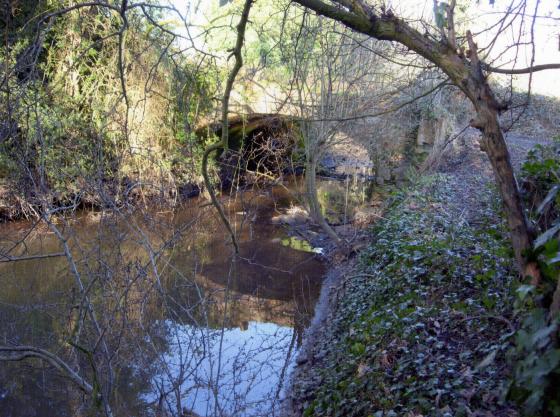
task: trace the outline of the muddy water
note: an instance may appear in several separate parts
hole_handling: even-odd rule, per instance
[[[79,213],[57,218],[50,227],[44,223],[20,222],[0,226],[2,252],[31,259],[0,263],[0,344],[40,346],[57,354],[91,380],[93,367],[102,381],[107,376],[107,366],[100,355],[99,340],[88,320],[81,331],[79,342],[95,351],[96,367],[74,354],[66,342],[75,333],[77,312],[84,301],[77,278],[86,289],[95,309],[110,351],[114,377],[113,412],[118,416],[178,415],[189,412],[202,416],[221,415],[230,416],[275,415],[281,407],[284,386],[319,294],[325,266],[313,251],[295,249],[284,243],[290,231],[270,220],[299,204],[299,187],[292,183],[288,188],[282,186],[237,194],[226,206],[239,240],[241,257],[234,257],[231,244],[213,210],[202,200],[193,200],[175,212],[139,209],[135,212]],[[74,416],[91,414],[91,407],[68,381],[42,362],[0,363],[0,416]],[[66,242],[67,256],[58,256],[65,248],[62,242]],[[44,258],[32,258],[47,254],[55,256]]]

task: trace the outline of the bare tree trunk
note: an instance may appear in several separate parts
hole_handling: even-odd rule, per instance
[[[223,149],[223,156],[228,151],[229,127],[229,121],[228,117],[229,109],[229,102],[231,93],[235,79],[243,64],[242,53],[246,27],[249,20],[249,15],[253,0],[245,0],[240,20],[237,26],[237,32],[236,43],[232,53],[235,59],[235,64],[228,76],[222,102],[222,132],[220,142],[211,145],[204,151],[201,169],[206,188],[210,196],[211,200],[227,230],[230,235],[236,255],[239,253],[239,247],[235,233],[217,197],[213,186],[210,180],[208,172],[208,157],[214,152]]]
[[[537,264],[533,261],[527,261],[527,253],[532,249],[532,240],[531,231],[523,207],[517,182],[506,143],[498,121],[496,111],[487,108],[478,112],[479,120],[484,120],[484,125],[479,127],[483,135],[482,144],[483,150],[487,153],[495,175],[497,185],[505,207],[505,212],[510,232],[511,240],[517,262],[521,269],[521,273],[526,277],[531,279],[532,284],[537,285],[540,280],[540,274]]]
[[[470,68],[468,81],[462,85],[468,97],[476,110],[476,118],[470,123],[482,132],[482,148],[487,153],[495,175],[497,185],[502,199],[509,228],[512,245],[521,274],[526,278],[530,278],[532,284],[537,285],[540,281],[540,273],[537,263],[528,259],[528,255],[532,248],[533,239],[529,223],[524,211],[520,193],[507,146],[498,118],[500,110],[505,107],[495,97],[482,70],[482,66],[478,54],[478,50],[471,33],[467,31],[467,39],[469,47]]]
[[[314,221],[319,224],[323,230],[338,246],[343,248],[347,246],[345,241],[339,237],[326,220],[322,213],[321,206],[317,196],[316,176],[317,160],[315,155],[309,155],[306,161],[305,179],[307,200],[309,205],[310,213]]]

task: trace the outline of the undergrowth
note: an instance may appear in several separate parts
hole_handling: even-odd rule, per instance
[[[532,255],[539,263],[541,278],[538,287],[524,285],[519,287],[516,309],[522,319],[522,324],[516,336],[515,346],[511,351],[511,359],[514,364],[514,375],[510,389],[510,397],[520,403],[524,414],[530,416],[560,416],[560,350],[559,346],[560,310],[560,247],[559,243],[560,221],[560,137],[556,137],[549,145],[538,145],[530,151],[522,168],[523,197],[529,209],[529,217],[538,234],[534,242]]]
[[[327,337],[331,339],[321,353],[326,365],[321,371],[321,385],[303,415],[346,416],[481,416],[518,415],[505,396],[512,376],[506,357],[512,348],[517,325],[514,314],[517,280],[506,228],[499,215],[499,199],[492,188],[478,190],[478,205],[469,213],[458,205],[463,183],[456,177],[439,174],[423,178],[407,189],[395,193],[385,219],[372,229],[372,243],[362,256],[359,270],[355,276],[346,278],[344,290]]]

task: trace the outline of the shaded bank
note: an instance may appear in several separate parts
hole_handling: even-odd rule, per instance
[[[200,195],[204,188],[202,178],[195,172],[200,163],[200,153],[204,143],[210,137],[221,134],[221,124],[212,123],[199,127],[194,133],[197,139],[179,149],[184,155],[175,157],[171,164],[171,172],[168,178],[155,177],[139,179],[132,175],[113,175],[99,179],[75,177],[62,193],[47,186],[43,188],[16,182],[8,178],[0,178],[0,221],[17,220],[23,218],[37,218],[46,211],[65,207],[72,210],[89,209],[103,210],[141,205],[171,208]],[[292,116],[273,114],[251,114],[246,116],[234,116],[230,118],[230,149],[226,155],[217,154],[214,161],[221,190],[225,191],[258,183],[272,183],[280,181],[284,175],[301,174],[303,163],[297,153],[303,144],[298,121]],[[183,175],[185,170],[190,172],[189,176]]]
[[[371,230],[369,245],[363,250],[357,263],[331,272],[322,291],[318,312],[297,361],[291,392],[292,402],[286,416],[340,416],[455,415],[511,415],[518,412],[518,405],[503,400],[513,366],[505,357],[514,345],[513,336],[519,324],[514,315],[515,288],[518,283],[505,225],[500,213],[498,196],[490,181],[492,177],[486,159],[475,147],[468,147],[457,154],[449,164],[442,167],[443,173],[423,177],[393,195],[382,218]]]

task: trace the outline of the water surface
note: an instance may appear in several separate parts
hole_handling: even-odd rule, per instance
[[[75,277],[80,277],[104,330],[103,339],[114,356],[112,360],[115,376],[114,415],[161,415],[193,412],[197,415],[274,415],[282,400],[284,382],[288,376],[305,327],[309,323],[320,289],[324,266],[315,253],[294,249],[281,244],[289,235],[285,226],[271,223],[271,218],[298,204],[296,194],[280,186],[275,188],[239,193],[226,207],[239,239],[240,258],[233,257],[232,245],[212,209],[201,199],[192,200],[175,212],[151,210],[104,212],[82,212],[55,219],[51,228],[43,222],[17,222],[0,226],[3,252],[11,249],[10,256],[32,256],[65,252],[61,239],[66,241],[71,255],[0,263],[0,336],[5,344],[39,346],[57,354],[90,379],[94,376],[87,360],[74,354],[67,342],[75,328],[75,314],[84,298]],[[0,408],[2,416],[71,416],[88,414],[82,395],[61,375],[39,360],[29,360],[16,363],[2,363],[0,370]],[[107,374],[93,327],[86,324],[82,330],[83,345],[96,347],[100,378]]]

